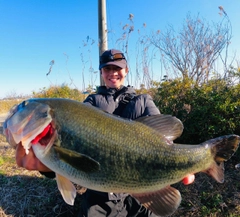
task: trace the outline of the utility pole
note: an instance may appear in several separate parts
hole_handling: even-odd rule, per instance
[[[108,49],[107,38],[107,25],[106,8],[106,0],[98,0],[98,25],[99,43],[99,56],[106,50]],[[105,84],[103,80],[101,74],[100,77],[100,84],[101,86],[105,85]]]

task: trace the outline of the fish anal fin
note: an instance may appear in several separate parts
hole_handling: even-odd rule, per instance
[[[58,187],[59,190],[63,198],[66,203],[73,206],[74,205],[74,201],[76,196],[76,189],[72,182],[68,179],[58,174],[56,174],[56,179]]]
[[[204,172],[208,174],[210,176],[214,178],[217,182],[222,183],[224,182],[224,164],[223,162],[219,164],[218,165],[215,161],[214,164],[209,168],[205,171]]]
[[[89,173],[95,172],[100,170],[100,166],[98,162],[87,156],[77,152],[71,150],[56,146],[54,146],[54,149],[58,155],[60,160],[65,161],[63,162],[67,163],[76,169],[77,169],[84,172]]]
[[[133,197],[137,199],[140,203],[150,210],[155,214],[161,216],[168,216],[175,212],[179,206],[181,202],[181,196],[180,192],[176,189],[170,186],[168,186],[155,192],[151,192],[139,194],[132,194]]]

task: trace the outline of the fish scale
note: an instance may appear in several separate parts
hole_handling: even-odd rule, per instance
[[[123,182],[131,186],[133,168],[135,167],[138,172],[139,181],[137,189],[139,190],[141,183],[150,183],[149,189],[145,189],[142,191],[151,190],[155,190],[164,187],[160,180],[154,189],[152,185],[153,180],[159,180],[160,173],[162,177],[168,177],[168,184],[176,183],[182,179],[186,174],[199,169],[203,170],[208,168],[210,164],[209,160],[211,156],[211,151],[202,147],[196,146],[192,148],[190,156],[183,155],[180,153],[186,153],[189,147],[178,145],[175,149],[175,145],[169,146],[164,143],[165,139],[157,132],[140,123],[127,120],[123,120],[91,107],[77,103],[78,107],[77,111],[75,111],[77,107],[71,106],[70,109],[62,100],[54,106],[58,108],[54,112],[57,122],[60,126],[64,125],[66,130],[65,134],[71,134],[72,131],[76,135],[75,130],[77,127],[79,134],[75,139],[75,148],[74,150],[91,157],[101,164],[101,171],[91,175],[97,177],[100,183],[108,181],[114,184],[114,188],[109,191],[123,191],[122,186]],[[74,107],[75,118],[67,122],[63,111],[69,111]],[[188,166],[191,164],[191,156],[194,156],[194,165],[196,168],[196,159],[199,159],[197,169]],[[61,146],[68,149],[69,139],[61,140]],[[129,159],[128,164],[132,169],[127,171],[123,164],[124,159]],[[87,138],[85,142],[77,142],[79,138]],[[171,173],[175,173],[170,183],[169,176]],[[165,160],[162,160],[161,153],[164,153]],[[147,169],[149,168],[158,168],[158,171]],[[103,168],[106,174],[101,178]],[[132,135],[140,135],[141,140]],[[113,129],[116,129],[116,133],[111,133]],[[107,159],[105,155],[113,156]],[[178,168],[178,176],[176,173],[176,168]],[[76,124],[79,120],[82,124]],[[178,165],[181,165],[181,171]],[[59,134],[62,133],[60,129]],[[109,151],[113,152],[109,154]],[[165,171],[167,175],[164,175]]]
[[[121,118],[96,108],[73,100],[57,99],[30,99],[19,105],[19,110],[15,109],[13,114],[8,117],[4,125],[4,130],[9,137],[8,142],[16,144],[21,142],[26,149],[32,146],[35,154],[40,161],[56,173],[58,186],[66,203],[73,204],[75,194],[65,193],[73,190],[68,180],[87,188],[99,191],[120,193],[125,192],[130,194],[137,199],[145,206],[159,216],[169,215],[175,211],[181,202],[181,194],[169,185],[179,182],[188,175],[202,171],[206,172],[219,182],[223,182],[224,178],[223,162],[229,159],[238,148],[240,137],[236,135],[227,135],[210,140],[198,145],[190,145],[174,144],[173,140],[182,134],[183,126],[181,121],[169,115],[159,115],[139,118],[135,121]],[[49,125],[49,119],[51,122],[52,130],[55,134],[48,134],[36,144],[28,143],[42,133],[43,129]],[[13,129],[17,126],[24,135],[18,135]],[[25,125],[27,119],[29,117],[29,123]],[[26,136],[30,139],[25,141]]]

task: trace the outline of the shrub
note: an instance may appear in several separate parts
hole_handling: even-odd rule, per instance
[[[34,91],[33,96],[35,98],[67,98],[79,101],[81,101],[81,102],[85,99],[87,95],[82,93],[77,89],[71,89],[70,87],[66,85],[61,85],[63,86],[51,86],[48,88],[46,88],[40,89],[40,92],[36,93]]]
[[[240,102],[239,97],[240,85],[231,85],[225,81],[216,79],[210,80],[207,84],[197,85],[191,80],[186,80],[176,79],[172,81],[165,81],[161,83],[155,96],[155,103],[160,109],[161,113],[167,114],[171,114],[179,118],[184,123],[184,131],[182,135],[178,140],[178,142],[191,143],[198,143],[208,139],[227,134],[238,133],[240,130],[240,125],[239,121],[240,117]]]

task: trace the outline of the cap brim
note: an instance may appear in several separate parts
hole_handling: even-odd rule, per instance
[[[126,60],[124,59],[123,59],[119,61],[113,61],[102,64],[99,66],[99,70],[108,65],[113,65],[117,66],[121,68],[126,68],[127,66]]]

